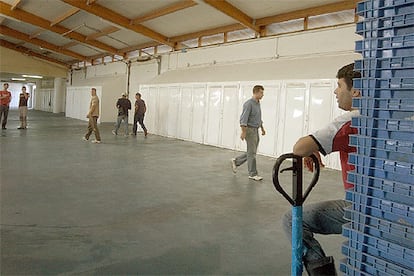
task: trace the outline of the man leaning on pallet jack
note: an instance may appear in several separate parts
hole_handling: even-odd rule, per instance
[[[343,184],[345,189],[349,189],[354,186],[347,182],[347,172],[354,169],[353,165],[348,164],[348,154],[357,150],[353,147],[349,146],[349,134],[357,134],[357,129],[351,127],[351,118],[359,115],[359,111],[352,108],[352,98],[360,96],[360,91],[353,89],[353,79],[361,77],[360,73],[354,71],[354,64],[350,64],[341,68],[337,74],[337,87],[334,92],[336,96],[339,108],[349,112],[336,118],[336,119],[325,127],[307,136],[300,138],[293,147],[293,154],[304,157],[304,165],[308,170],[313,171],[313,164],[312,159],[307,156],[314,154],[320,159],[319,153],[326,155],[332,152],[339,151],[342,171]],[[344,200],[330,200],[307,205],[303,208],[303,240],[304,252],[303,261],[309,275],[336,275],[334,260],[332,256],[326,256],[319,242],[315,239],[314,234],[342,234],[342,225],[347,222],[344,218],[344,208],[351,204]],[[292,216],[290,211],[283,216],[283,223],[286,234],[290,237],[292,230]]]

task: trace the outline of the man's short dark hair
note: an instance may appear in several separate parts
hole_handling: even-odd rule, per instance
[[[140,97],[141,97],[141,94],[138,92],[135,94]]]
[[[351,89],[353,86],[353,79],[357,78],[361,78],[361,73],[357,71],[354,71],[354,63],[351,63],[339,69],[336,77],[339,79],[343,78],[346,84],[348,89]]]
[[[260,91],[260,90],[264,90],[264,87],[261,85],[255,85],[253,88],[253,92],[254,94]]]

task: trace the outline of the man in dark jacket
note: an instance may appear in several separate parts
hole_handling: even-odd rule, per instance
[[[114,135],[118,135],[118,131],[120,127],[122,121],[124,121],[125,129],[125,134],[127,137],[128,133],[128,112],[131,108],[131,103],[129,99],[127,97],[127,93],[123,93],[121,98],[118,99],[116,105],[118,112],[116,127],[112,132]]]
[[[144,100],[141,99],[141,95],[140,93],[136,93],[135,99],[136,97],[135,108],[134,120],[133,129],[133,135],[136,135],[137,133],[137,123],[139,123],[144,132],[145,137],[146,137],[148,133],[146,128],[143,122],[146,110],[146,105],[144,101]]]

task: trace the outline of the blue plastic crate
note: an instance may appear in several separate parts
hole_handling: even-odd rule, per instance
[[[386,1],[369,1],[361,2],[357,4],[357,14],[367,19],[399,15],[404,14],[413,13],[414,11],[413,0],[397,0],[385,2]],[[381,3],[384,2],[384,4]]]
[[[356,152],[359,156],[360,155],[382,159],[385,159],[393,161],[408,163],[414,163],[414,153],[403,153],[397,152],[390,150],[386,150],[375,148],[366,147],[360,146],[356,146],[357,150]]]
[[[412,3],[414,3],[414,0],[367,0],[363,1],[360,1],[357,6],[357,11],[360,12],[362,11],[374,9],[389,8],[405,5]]]
[[[380,199],[370,196],[357,193],[349,189],[346,193],[346,200],[352,203],[352,207],[351,207],[353,211],[359,212],[379,218],[411,227],[414,227],[414,207],[408,206],[404,204],[388,201],[390,200]]]
[[[355,49],[357,52],[361,52],[364,50],[376,50],[396,48],[400,48],[413,47],[414,45],[414,34],[408,34],[406,35],[394,37],[381,37],[372,39],[368,39],[357,41],[355,43]]]
[[[414,111],[414,92],[412,98],[404,99],[392,99],[374,98],[360,97],[352,99],[352,107],[362,110],[370,109],[377,110],[386,110],[393,111],[391,110],[402,111],[407,111],[411,112]]]
[[[389,189],[385,190],[381,189],[384,185],[378,185],[382,180],[376,178],[363,175],[350,173],[348,176],[348,181],[352,184],[354,184],[354,192],[382,199],[388,200],[393,202],[398,203],[404,204],[411,207],[414,207],[414,200],[413,202],[414,194],[414,186],[412,185],[401,183],[398,185],[400,189],[392,189],[392,187],[386,187]],[[389,181],[389,182],[393,183],[393,181]],[[403,187],[406,189],[402,189]]]
[[[356,268],[351,266],[352,265],[346,264],[347,263],[341,261],[339,265],[340,265],[339,267],[340,271],[344,273],[344,275],[351,276],[370,276],[370,274],[361,271]]]
[[[386,139],[376,138],[358,135],[350,135],[349,145],[356,147],[361,147],[377,149],[386,150],[401,153],[407,153],[411,154],[414,153],[414,141],[401,141],[393,139]]]
[[[413,141],[413,134],[412,132],[404,131],[396,131],[388,130],[364,128],[359,128],[358,130],[358,134],[362,136],[366,136],[374,138],[387,139],[394,139],[402,141]]]
[[[353,82],[355,90],[356,89],[371,88],[370,89],[376,88],[387,89],[414,89],[414,77],[408,77],[407,78],[403,78],[381,79],[377,79],[365,78],[355,79]]]
[[[413,13],[409,13],[397,15],[389,16],[390,17],[375,18],[372,20],[365,20],[361,22],[358,22],[356,26],[356,33],[361,34],[363,34],[368,31],[377,30],[387,29],[392,28],[399,27],[403,26],[414,25],[414,11]]]
[[[373,88],[365,87],[363,88],[358,88],[361,92],[362,97],[380,98],[397,99],[413,99],[414,95],[412,89],[389,89]]]
[[[343,236],[348,237],[349,239],[349,247],[371,255],[386,259],[400,266],[409,270],[414,270],[414,250],[404,247],[400,245],[383,240],[360,232],[349,228],[345,224],[343,227]]]
[[[413,139],[414,137],[414,121],[413,112],[403,111],[390,111],[378,110],[375,118],[370,116],[370,117],[363,116],[353,117],[351,121],[351,126],[360,129],[375,129],[395,131],[402,131],[409,132],[413,133]],[[392,118],[385,118],[390,117]]]
[[[388,260],[380,259],[382,258],[372,256],[368,254],[354,249],[349,247],[349,242],[346,241],[342,244],[341,251],[348,259],[340,261],[345,265],[362,273],[368,273],[367,275],[413,275],[414,271],[400,266]],[[354,275],[364,275],[366,274],[351,274]],[[340,268],[342,272],[346,272],[344,271]]]
[[[414,250],[414,228],[409,226],[402,225],[397,223],[388,221],[358,212],[351,210],[346,210],[348,216],[350,217],[351,221],[348,223],[350,228],[373,236],[379,238],[389,241]]]
[[[358,32],[356,33],[366,38],[370,38],[389,37],[393,37],[412,34],[414,31],[414,26],[410,25],[408,26],[401,26],[387,29],[371,30],[364,31]]]
[[[402,57],[406,57],[413,56],[414,54],[414,47],[403,47],[405,48],[401,48],[381,49],[372,49],[357,51],[362,54],[363,58],[383,58]],[[407,75],[408,78],[411,75]],[[414,27],[413,30],[414,32]],[[378,68],[373,68],[376,69]]]
[[[360,174],[365,174],[369,176],[375,177],[398,182],[407,184],[411,184],[414,185],[414,177],[411,175],[407,175],[386,170],[377,168],[367,167],[358,165],[356,166],[355,167],[355,171]]]
[[[357,166],[363,166],[367,168],[375,168],[383,170],[388,172],[400,174],[404,175],[407,177],[414,177],[414,163],[390,160],[366,156],[355,153],[349,153],[348,163]]]
[[[372,69],[378,69],[376,70],[385,69],[413,69],[414,67],[414,56],[410,56],[406,57],[402,57],[380,58],[366,58],[362,60],[356,60],[355,63],[355,70],[360,71]]]
[[[414,111],[403,111],[397,110],[375,109],[370,109],[366,108],[368,109],[360,109],[360,115],[366,117],[373,119],[384,120],[388,119],[405,120],[414,120]],[[414,126],[411,130],[410,125],[414,125],[414,124],[407,123],[405,122],[401,122],[397,127],[402,130],[410,131],[414,131]],[[381,122],[377,122],[378,126],[382,123]],[[409,127],[406,129],[402,129],[402,127]],[[396,126],[392,125],[393,129]],[[379,128],[381,127],[377,127],[375,128]],[[374,124],[375,126],[375,121]]]
[[[372,69],[367,69],[359,70],[363,78],[377,78],[381,79],[388,78],[401,78],[413,76],[414,70],[413,68],[398,68],[394,69],[370,68]],[[414,55],[414,47],[413,49],[413,57]]]

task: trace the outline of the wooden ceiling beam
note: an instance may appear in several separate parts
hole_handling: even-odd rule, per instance
[[[174,37],[173,37],[169,39],[173,42],[178,42],[199,38],[197,37],[207,36],[234,31],[246,29],[246,27],[241,24],[237,23],[235,24],[229,25],[227,26],[210,29],[200,31],[187,34]]]
[[[166,15],[184,9],[197,5],[198,4],[191,0],[183,0],[183,1],[164,7],[153,11],[149,13],[139,17],[131,20],[131,24],[136,25],[134,24],[139,24],[145,21],[146,21]]]
[[[174,44],[169,41],[167,37],[148,28],[142,25],[130,25],[131,20],[128,18],[105,7],[98,4],[88,5],[85,2],[77,0],[61,0],[61,1],[85,11],[120,26],[138,33],[150,38],[163,44],[172,46]]]
[[[15,0],[11,6],[11,10],[12,10],[16,9],[21,2],[21,0]]]
[[[49,62],[55,63],[62,66],[69,67],[70,67],[70,65],[59,60],[51,58],[47,56],[34,52],[31,50],[27,48],[14,44],[2,39],[0,39],[0,46],[14,50],[24,54],[27,55],[35,57]]]
[[[67,33],[67,37],[80,42],[110,53],[117,54],[118,50],[113,47],[95,40],[93,41],[91,40],[87,41],[85,36],[81,34],[76,32],[72,32],[67,28],[63,27],[59,25],[50,26],[51,22],[34,14],[25,11],[18,8],[14,10],[11,10],[11,6],[1,1],[0,2],[0,10],[2,14],[26,23],[57,33],[62,35]]]
[[[77,8],[72,8],[65,13],[59,16],[51,22],[50,26],[53,26],[58,24],[75,14],[79,12],[81,10]]]
[[[17,39],[22,40],[27,42],[41,47],[67,56],[74,57],[75,59],[82,60],[89,60],[89,58],[68,50],[62,49],[60,47],[45,41],[35,38],[31,39],[29,35],[20,32],[3,25],[0,25],[0,34],[11,37]]]
[[[97,0],[87,0],[87,5],[91,5],[95,3]]]
[[[65,49],[75,46],[79,44],[79,42],[73,41],[72,41],[68,43],[59,47],[61,49]]]
[[[98,38],[106,35],[120,30],[120,29],[114,26],[111,26],[104,29],[99,32],[89,35],[86,38],[86,40],[94,40]]]
[[[226,14],[242,24],[248,28],[253,30],[257,33],[261,32],[260,31],[260,28],[254,23],[254,19],[253,19],[243,12],[228,2],[224,0],[204,0],[204,2],[210,5],[220,11]]]
[[[256,20],[256,25],[261,26],[287,21],[304,18],[311,16],[315,16],[325,14],[346,10],[355,9],[356,5],[359,0],[345,0],[345,1],[314,7],[285,13],[267,17],[262,18]]]
[[[30,39],[34,38],[38,36],[43,32],[46,30],[39,28],[37,30],[31,33],[29,37],[30,37]]]

